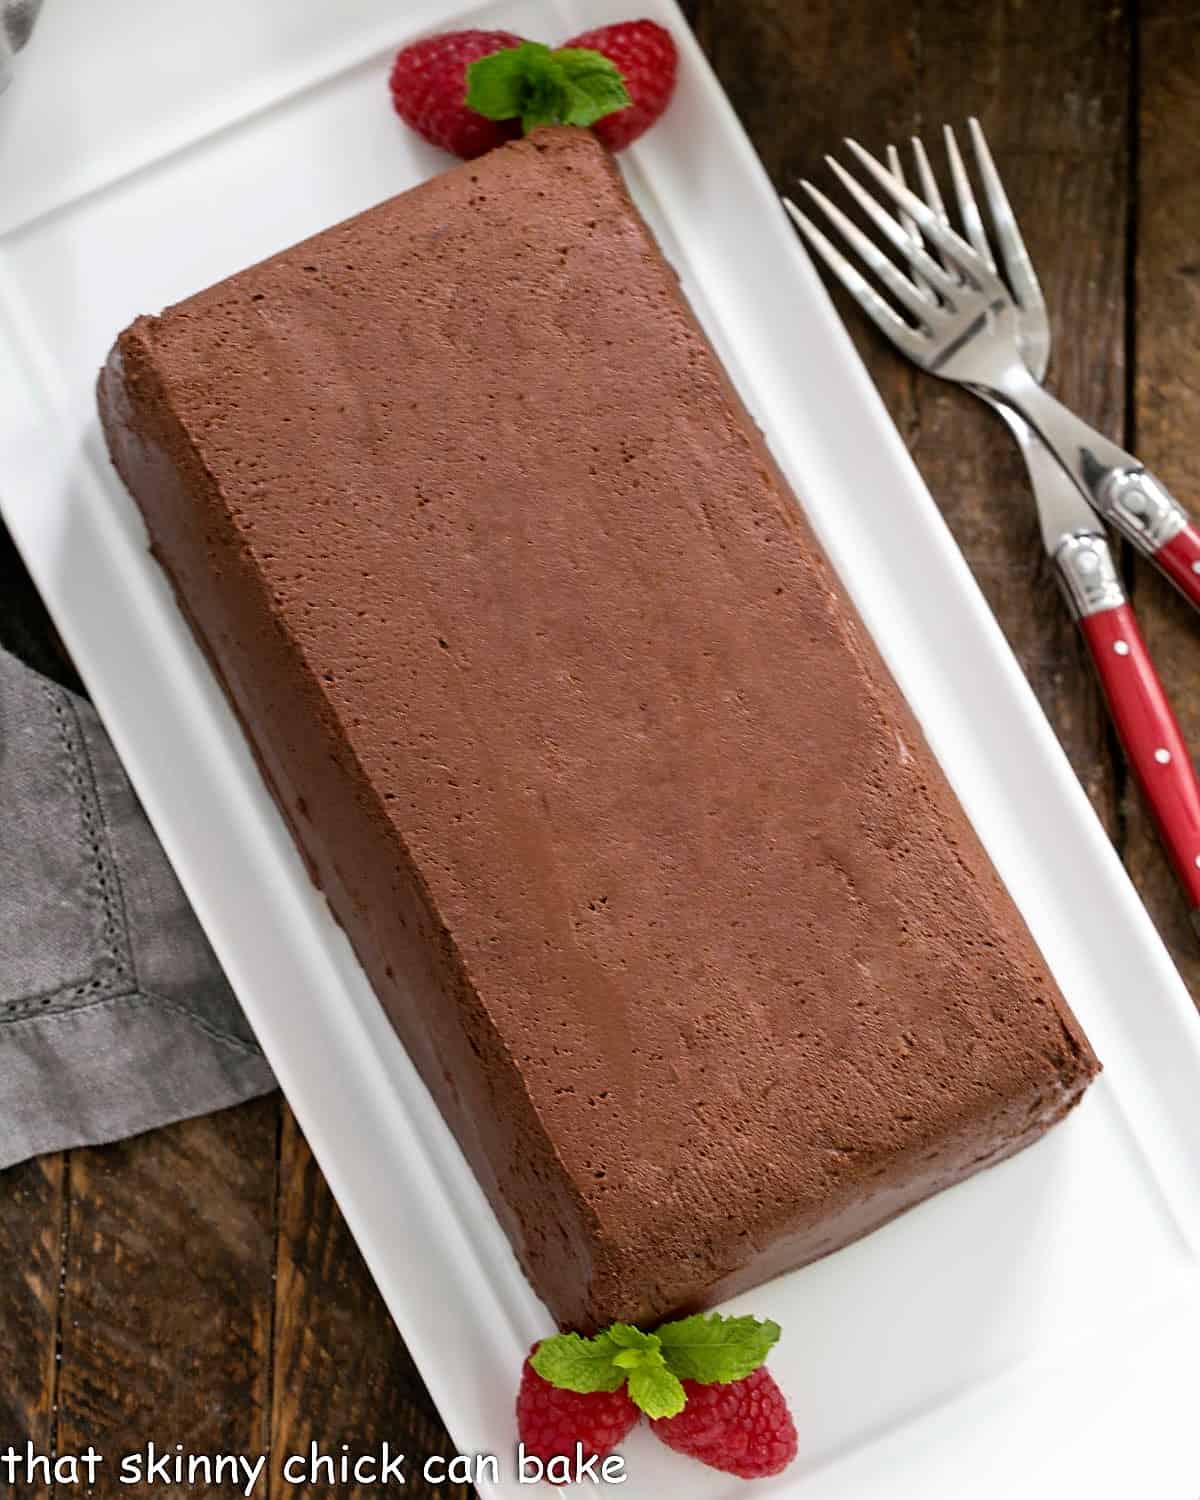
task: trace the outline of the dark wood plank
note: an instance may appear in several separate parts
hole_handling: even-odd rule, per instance
[[[462,1485],[429,1486],[421,1476],[424,1461],[432,1455],[452,1456],[455,1451],[291,1112],[285,1109],[281,1148],[278,1274],[276,1300],[272,1443],[276,1456],[308,1454],[311,1442],[337,1457],[346,1442],[352,1456],[379,1454],[384,1439],[405,1454],[406,1496],[466,1500],[474,1491]],[[276,1462],[271,1498],[313,1493],[280,1480]],[[352,1500],[382,1492],[374,1486],[352,1484],[336,1492]]]
[[[1130,438],[1133,449],[1195,514],[1200,510],[1200,373],[1196,352],[1200,321],[1200,47],[1197,43],[1200,6],[1175,0],[1143,0],[1140,17],[1138,155],[1135,282],[1136,311],[1134,401]],[[1134,602],[1150,647],[1190,745],[1200,750],[1200,618],[1140,559],[1131,574]],[[1128,869],[1194,996],[1200,999],[1200,951],[1181,896],[1136,790],[1131,786],[1124,800]]]
[[[278,1098],[272,1097],[158,1131],[118,1145],[72,1153],[69,1200],[69,1231],[62,1302],[62,1361],[59,1396],[60,1448],[75,1453],[94,1443],[110,1462],[95,1493],[103,1500],[131,1492],[117,1483],[117,1461],[123,1453],[182,1443],[186,1453],[258,1453],[267,1445],[277,1177]],[[199,1485],[188,1494],[227,1496],[230,1487]]]
[[[3,1378],[0,1382],[0,1450],[13,1444],[21,1453],[31,1440],[37,1452],[48,1454],[53,1448],[57,1371],[56,1359],[60,1275],[62,1259],[65,1159],[60,1153],[12,1168],[0,1177],[0,1327],[4,1344]],[[51,1500],[48,1485],[22,1488],[29,1500]]]
[[[85,696],[85,690],[39,596],[1,517],[0,520],[0,647],[19,657],[28,665],[77,693]]]

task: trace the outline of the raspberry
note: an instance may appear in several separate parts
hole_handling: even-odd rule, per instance
[[[519,46],[523,38],[506,31],[464,30],[421,39],[398,52],[389,79],[394,106],[401,118],[429,142],[465,159],[476,157],[521,134],[520,120],[492,121],[465,106],[468,64],[503,49]]]
[[[527,1452],[546,1462],[557,1455],[575,1460],[577,1443],[582,1445],[584,1457],[604,1458],[622,1441],[637,1423],[641,1414],[623,1386],[617,1391],[583,1394],[554,1386],[540,1376],[527,1358],[524,1364],[516,1405],[518,1432]]]
[[[595,122],[590,128],[611,151],[619,151],[641,136],[664,112],[674,92],[678,57],[673,38],[664,28],[649,20],[638,20],[605,26],[578,36],[566,43],[567,48],[591,48],[609,58],[620,70],[632,101],[630,105]]]
[[[651,1429],[667,1446],[698,1459],[712,1467],[746,1479],[765,1477],[779,1473],[795,1458],[799,1441],[784,1395],[764,1365],[745,1377],[732,1383],[699,1384],[690,1380],[683,1381],[688,1403],[678,1415],[650,1422]]]

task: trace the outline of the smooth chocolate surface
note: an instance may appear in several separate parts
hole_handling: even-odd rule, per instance
[[[619,1317],[647,1325],[817,1257],[1038,1136],[1076,1102],[1098,1065],[890,679],[604,152],[586,132],[553,129],[458,168],[125,330],[100,381],[100,410],[115,463],[145,515],[153,545],[229,693],[310,865],[506,1227],[524,1267],[561,1324],[587,1329]]]

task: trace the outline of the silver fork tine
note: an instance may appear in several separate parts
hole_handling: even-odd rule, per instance
[[[893,176],[902,184],[908,186],[898,149],[890,143],[886,149],[887,165]],[[915,221],[904,210],[899,210],[897,215],[899,223],[910,239],[919,245],[922,241]]]
[[[901,209],[897,215],[899,224],[915,247],[923,249],[923,241],[915,221]],[[894,145],[889,144],[886,149],[887,165],[893,176],[902,184],[908,186],[899,152]],[[914,284],[930,297],[934,295],[931,284],[914,268],[912,275]]]
[[[935,213],[916,195],[893,179],[887,169],[853,139],[847,138],[846,145],[897,206],[905,210],[916,222],[929,242],[980,284],[988,276],[990,269],[976,254],[972,246],[953,230],[943,224]]]
[[[1027,311],[1045,313],[1045,300],[1014,214],[977,118],[970,117],[968,124],[973,150],[994,226],[1005,271],[1018,304]]]
[[[882,332],[913,358],[917,358],[917,352],[924,341],[921,335],[900,317],[863,277],[856,268],[797,206],[791,199],[784,197],[784,207],[813,249]]]
[[[947,124],[943,129],[945,148],[949,162],[952,180],[961,218],[971,245],[993,272],[996,267],[975,196],[952,128]]]
[[[922,141],[919,137],[912,136],[911,143],[922,193],[928,205],[942,223],[949,227],[950,221],[938,183]]]
[[[907,276],[901,272],[879,247],[866,235],[830,200],[806,179],[800,185],[818,205],[855,251],[893,295],[926,325],[940,314],[937,306],[926,299]],[[895,240],[907,255],[919,254],[940,276],[945,275],[924,252],[914,252],[899,225],[874,204],[875,211],[891,224]]]
[[[826,156],[826,162],[834,174],[880,231],[910,263],[925,281],[949,297],[955,287],[955,281],[925,250],[914,220],[906,215],[911,230],[906,229],[903,223],[887,213],[869,193],[832,156]],[[907,278],[902,278],[906,286],[911,285]],[[924,302],[930,300],[922,294]]]
[[[938,183],[922,141],[914,135],[911,139],[911,144],[922,194],[929,207],[943,225],[948,229],[952,227]],[[957,276],[952,263],[947,263],[951,276]]]

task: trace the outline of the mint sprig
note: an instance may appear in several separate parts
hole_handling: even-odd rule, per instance
[[[626,1384],[631,1398],[646,1414],[654,1418],[676,1415],[685,1405],[685,1394],[678,1377],[667,1368],[659,1337],[618,1322],[589,1340],[575,1334],[560,1335],[541,1341],[531,1360],[534,1370],[552,1385],[583,1393],[617,1390]]]
[[[576,1334],[557,1335],[541,1341],[531,1359],[534,1370],[552,1385],[582,1393],[611,1392],[626,1386],[631,1400],[654,1420],[679,1414],[687,1403],[683,1379],[703,1384],[729,1383],[743,1378],[761,1365],[781,1334],[777,1323],[748,1316],[696,1315],[660,1326],[653,1334],[627,1324],[617,1323],[589,1339]]]
[[[585,127],[632,103],[619,69],[610,59],[590,48],[561,48],[553,51],[543,43],[525,42],[516,47],[503,49],[471,63],[467,70],[466,107],[493,120],[520,118],[525,133],[541,125],[565,124]]]

